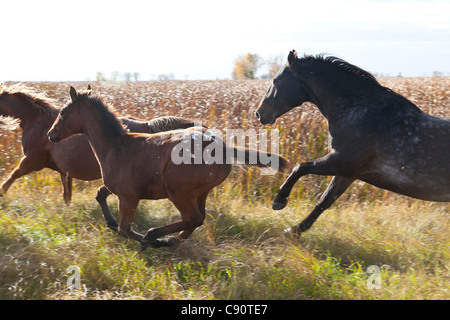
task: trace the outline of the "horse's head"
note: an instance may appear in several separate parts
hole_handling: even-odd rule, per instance
[[[6,93],[0,85],[0,116],[13,116],[13,114],[9,103],[7,103],[7,100],[10,95],[7,92]]]
[[[60,109],[59,114],[52,126],[48,132],[47,135],[50,141],[54,142],[58,142],[71,136],[76,134],[83,133],[81,123],[78,118],[79,116],[75,109],[79,103],[79,95],[75,89],[71,86],[69,91],[70,95],[70,101],[66,103],[66,105]],[[89,84],[87,94],[91,94],[90,93],[91,88]]]
[[[256,115],[259,121],[263,124],[273,124],[277,118],[295,107],[300,106],[303,102],[308,101],[309,97],[307,89],[303,83],[298,78],[297,54],[294,49],[288,54],[287,64],[283,67],[280,70],[273,80],[266,94],[262,100],[256,112]]]

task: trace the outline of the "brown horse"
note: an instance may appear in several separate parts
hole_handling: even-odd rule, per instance
[[[154,134],[128,133],[116,116],[112,108],[99,97],[77,92],[72,86],[70,92],[70,101],[63,107],[48,134],[50,141],[57,142],[79,133],[85,133],[100,164],[104,185],[119,198],[119,225],[116,230],[122,235],[141,242],[141,248],[178,245],[180,239],[186,239],[196,228],[202,224],[205,217],[205,201],[210,190],[224,181],[231,171],[231,164],[221,161],[208,162],[203,158],[200,162],[176,164],[172,159],[183,151],[179,147],[184,144],[194,151],[196,138],[202,155],[210,151],[211,140],[221,146],[222,151],[232,150],[232,157],[236,158],[239,152],[244,153],[247,165],[251,156],[261,157],[263,153],[243,148],[227,148],[218,137],[208,134],[206,128],[192,128],[165,132]],[[149,229],[145,236],[130,230],[140,199],[163,199],[168,198],[181,213],[182,221],[161,227]],[[285,171],[291,166],[285,159],[276,156],[280,171]],[[178,238],[172,237],[165,239],[158,239],[174,232],[180,232]],[[269,167],[258,159],[254,165],[261,167]],[[216,149],[216,155],[221,149]]]
[[[57,171],[60,175],[63,188],[63,196],[66,203],[70,202],[72,194],[72,182],[73,178],[87,181],[101,179],[100,168],[86,137],[82,135],[74,136],[58,144],[50,142],[47,138],[48,131],[58,115],[59,109],[55,107],[50,99],[37,95],[20,87],[11,87],[9,88],[1,88],[0,95],[0,127],[7,129],[15,129],[18,125],[22,130],[22,148],[24,155],[19,164],[0,186],[0,196],[4,195],[15,180],[32,172],[47,168]],[[161,117],[148,121],[144,121],[129,117],[120,118],[129,131],[136,132],[150,133],[194,126],[194,121],[176,117]],[[106,199],[110,192],[103,186],[98,189],[96,198],[102,208],[106,221],[111,223],[112,217],[106,204]],[[91,89],[89,85],[87,94]]]

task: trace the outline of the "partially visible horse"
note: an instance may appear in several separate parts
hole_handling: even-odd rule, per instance
[[[59,113],[59,109],[55,107],[52,100],[20,87],[11,87],[9,88],[0,88],[0,126],[7,129],[15,129],[18,125],[22,130],[22,150],[24,154],[18,165],[0,187],[0,196],[4,195],[15,180],[34,171],[38,171],[47,168],[57,171],[60,175],[63,188],[64,201],[69,204],[72,194],[72,182],[73,178],[87,181],[101,179],[100,168],[87,139],[84,135],[74,136],[58,144],[50,142],[47,137],[47,133]],[[150,133],[194,126],[195,122],[182,118],[169,116],[157,118],[148,121],[144,121],[131,117],[121,117],[120,119],[129,131],[136,132]],[[106,197],[111,193],[103,186],[98,189],[96,198],[103,210],[105,218],[110,216],[106,203]],[[90,85],[85,93],[91,93]]]
[[[299,233],[308,230],[316,219],[357,179],[381,188],[415,198],[432,201],[446,202],[450,201],[450,118],[439,118],[424,113],[415,105],[404,97],[383,86],[369,73],[339,58],[323,55],[298,57],[296,51],[290,51],[287,64],[278,72],[255,114],[262,124],[272,124],[279,117],[293,108],[307,102],[313,102],[328,121],[330,153],[321,158],[298,164],[281,187],[272,207],[278,211],[286,206],[288,197],[294,185],[299,178],[308,174],[335,176],[311,213],[293,230]]]
[[[123,117],[118,117],[130,132],[149,133],[156,133],[165,131],[169,131],[179,129],[185,129],[191,127],[200,126],[207,127],[200,123],[195,121],[174,116],[164,116],[155,118],[149,121],[145,121],[141,119],[134,117],[127,116]]]
[[[178,245],[180,239],[186,239],[199,226],[203,223],[205,216],[205,203],[209,191],[224,181],[230,173],[231,164],[218,155],[231,152],[233,158],[238,156],[239,152],[245,156],[245,163],[260,167],[267,167],[271,164],[261,162],[260,157],[269,154],[245,148],[226,147],[219,137],[213,134],[205,128],[192,128],[152,134],[132,133],[127,132],[111,107],[100,97],[77,92],[70,86],[70,101],[63,107],[48,134],[49,139],[55,143],[79,133],[84,133],[89,141],[99,161],[104,185],[119,198],[119,226],[111,228],[123,236],[142,242],[140,248]],[[168,198],[180,212],[182,220],[166,226],[149,229],[145,236],[131,230],[140,199],[163,199]],[[172,159],[185,151],[187,155],[192,154],[194,163],[177,162]],[[277,159],[279,171],[285,171],[291,166],[285,159],[271,154]],[[180,231],[178,238],[161,239],[163,236]],[[200,149],[200,158],[195,158],[194,148]],[[111,227],[115,222],[114,220],[107,224]],[[218,148],[210,147],[213,142]],[[216,157],[216,161],[208,161]],[[250,159],[257,160],[253,164]],[[203,157],[209,153],[209,157]]]

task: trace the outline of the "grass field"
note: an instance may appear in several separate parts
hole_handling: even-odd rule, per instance
[[[272,211],[271,203],[285,175],[261,176],[258,170],[235,167],[227,180],[211,192],[207,200],[207,217],[204,224],[186,241],[176,249],[149,249],[140,253],[138,243],[118,237],[105,227],[101,211],[94,198],[101,181],[89,182],[75,181],[73,202],[66,207],[61,195],[59,175],[49,170],[31,174],[15,182],[6,196],[0,199],[0,298],[5,299],[450,299],[450,205],[410,199],[357,182],[299,239],[284,234],[283,230],[301,221],[309,212],[330,179],[320,177],[304,177],[294,187],[288,207],[281,211]],[[268,81],[196,81],[92,83],[94,93],[105,94],[121,113],[148,119],[164,115],[175,115],[200,120],[211,128],[261,128],[253,113],[267,87]],[[306,105],[285,115],[272,127],[280,130],[280,153],[293,163],[325,155],[327,146],[327,124],[314,106]],[[380,80],[383,84],[404,95],[428,113],[440,116],[450,116],[450,78],[390,78]],[[134,226],[135,230],[141,232],[179,219],[179,213],[168,200],[141,201]],[[0,135],[0,177],[3,181],[21,157],[20,132],[2,131]],[[68,99],[68,83],[22,83],[27,87],[46,94],[60,105]],[[66,285],[70,275],[67,271],[71,265],[80,269],[80,290],[69,290]],[[116,198],[111,195],[109,202],[112,212],[117,213]],[[79,89],[85,88],[88,83],[69,83]],[[376,266],[377,273],[367,273],[369,266]]]

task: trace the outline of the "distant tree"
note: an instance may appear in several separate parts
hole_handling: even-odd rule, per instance
[[[267,57],[266,62],[265,62],[268,68],[268,78],[274,78],[277,74],[279,70],[280,70],[284,63],[283,57],[279,56],[272,56],[268,58]]]
[[[170,74],[162,74],[158,75],[158,80],[163,81],[167,81],[174,80],[175,78],[174,74],[172,73]]]
[[[131,73],[129,72],[124,72],[122,76],[124,81],[130,81],[131,79]]]
[[[260,56],[256,54],[248,53],[245,55],[240,55],[235,61],[234,68],[232,74],[232,79],[256,79],[256,74],[258,70],[262,64],[262,60]]]
[[[444,73],[439,71],[433,71],[432,73],[432,77],[440,77],[444,76]]]
[[[232,78],[235,79],[245,79],[245,67],[243,59],[239,59],[239,58],[235,61],[234,68],[232,74]]]
[[[125,72],[121,73],[118,71],[113,71],[110,76],[110,77],[105,76],[105,74],[101,72],[97,72],[96,75],[96,80],[99,81],[131,81],[133,78],[135,81],[139,81],[140,75],[138,72],[130,73],[132,72]]]
[[[101,72],[97,72],[96,75],[96,80],[100,82],[102,81],[106,81],[106,79],[103,73]]]
[[[108,80],[113,81],[117,81],[119,76],[119,72],[117,71],[113,71],[111,74],[110,79]]]

